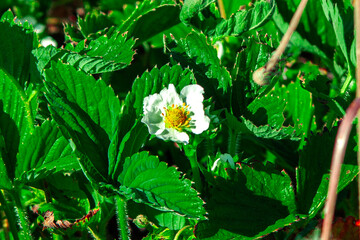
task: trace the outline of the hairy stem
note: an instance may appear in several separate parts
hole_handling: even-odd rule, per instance
[[[360,107],[360,99],[356,98],[351,104],[347,110],[342,122],[341,123],[335,140],[330,171],[330,177],[328,193],[324,211],[325,211],[325,215],[322,230],[321,239],[326,240],[330,239],[331,233],[332,222],[334,214],[337,195],[337,189],[341,170],[341,166],[344,158],[347,144],[350,133],[352,127],[352,123],[357,114]]]
[[[31,232],[28,219],[25,211],[23,207],[21,202],[20,197],[17,191],[12,191],[11,194],[12,199],[13,199],[15,215],[17,217],[18,225],[20,229],[18,235],[19,233],[20,238],[24,240],[31,240],[32,238]]]
[[[199,192],[203,191],[202,190],[202,183],[198,164],[196,151],[196,147],[187,145],[184,145],[184,150],[185,154],[188,158],[190,162],[192,172],[193,176],[193,180],[195,183],[195,189]]]
[[[130,240],[130,235],[128,222],[127,211],[126,207],[127,203],[125,199],[119,195],[117,195],[116,197],[115,195],[115,199],[117,210],[117,220],[120,233],[120,239],[125,240]]]
[[[9,224],[9,227],[13,237],[15,240],[19,240],[17,225],[16,220],[13,213],[11,211],[9,207],[5,198],[2,190],[0,190],[0,204],[2,207],[4,211]]]
[[[254,70],[253,78],[254,82],[255,82],[260,85],[264,85],[268,84],[265,78],[266,75],[274,68],[284,51],[289,42],[290,39],[297,27],[308,0],[301,0],[301,1],[289,24],[289,26],[286,32],[282,38],[278,47],[274,52],[272,56],[265,66],[260,68],[255,71]]]
[[[354,25],[356,36],[356,88],[356,98],[359,99],[360,97],[360,68],[359,70],[360,64],[360,2],[359,0],[355,0],[354,3],[355,3],[354,8]],[[360,122],[359,124],[360,116],[360,110],[359,112],[358,110],[357,115],[358,122],[357,125],[358,148],[359,149],[360,139]],[[358,218],[360,218],[360,174],[358,177],[358,209],[359,213]],[[359,168],[360,168],[360,151],[358,150],[357,153],[357,160]]]

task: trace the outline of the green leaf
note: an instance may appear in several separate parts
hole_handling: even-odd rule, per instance
[[[68,42],[74,43],[78,43],[83,40],[84,40],[84,37],[78,28],[72,24],[68,23],[64,23],[64,27],[65,41]]]
[[[130,65],[134,52],[132,49],[134,41],[130,39],[128,40],[126,34],[122,35],[118,33],[116,33],[109,37],[105,35],[91,41],[87,47],[85,40],[79,43],[74,47],[68,44],[65,49],[57,49],[53,46],[49,46],[45,48],[40,48],[33,51],[33,55],[38,59],[37,68],[42,73],[45,68],[49,68],[51,60],[56,60],[60,59],[64,62],[68,63],[78,69],[80,69],[87,73],[99,73],[110,72],[122,69]]]
[[[25,136],[33,131],[34,127],[34,110],[36,110],[36,98],[28,98],[25,92],[14,78],[1,69],[0,70],[0,131],[4,140],[2,156],[10,178],[13,179],[15,176],[16,154],[17,154],[19,145],[23,140]]]
[[[14,169],[14,165],[10,164],[11,163],[8,158],[7,153],[4,136],[2,134],[2,125],[0,122],[0,175],[2,176],[0,179],[0,189],[5,189],[10,190],[12,187],[12,182],[9,177],[9,171],[13,176]],[[4,114],[0,108],[0,119],[2,119]]]
[[[271,41],[269,36],[263,36],[260,42],[258,35],[256,39],[254,36],[244,40],[243,44],[244,48],[237,54],[234,66],[232,72],[233,85],[231,90],[232,94],[231,106],[233,111],[234,115],[239,116],[243,115],[246,111],[247,106],[253,101],[258,94],[261,87],[255,83],[251,80],[253,72],[259,68],[264,66],[269,59],[274,48],[273,46],[266,43]]]
[[[77,104],[80,108],[86,112],[93,121],[106,131],[108,136],[112,136],[118,121],[120,112],[120,104],[119,100],[115,95],[111,87],[107,86],[104,81],[100,79],[96,81],[91,75],[88,75],[81,71],[78,71],[71,66],[59,62],[55,63],[53,61],[51,68],[45,71],[46,80],[55,83],[58,88],[65,93],[68,100]]]
[[[330,21],[333,27],[336,38],[342,52],[348,64],[349,67],[350,65],[350,59],[347,45],[345,39],[345,35],[344,24],[342,18],[340,14],[339,8],[337,4],[334,4],[332,0],[322,0],[321,4],[325,15],[328,21]]]
[[[205,9],[210,6],[210,4],[214,3],[216,1],[214,0],[186,0],[184,4],[181,11],[180,16],[180,20],[187,25],[190,25],[191,19],[195,17],[197,14]]]
[[[281,99],[279,96],[275,96],[272,94],[268,94],[261,97],[256,98],[252,103],[248,105],[248,109],[253,115],[253,119],[258,123],[268,124],[272,127],[276,128],[280,128],[283,124],[285,120],[283,113],[285,109],[286,104],[285,99]]]
[[[328,189],[330,165],[332,156],[336,133],[338,128],[333,128],[331,132],[325,132],[321,135],[317,135],[310,137],[307,144],[301,152],[299,166],[296,176],[297,180],[297,190],[298,206],[300,213],[309,214],[310,217],[314,217],[324,204],[327,194]],[[359,172],[356,161],[356,152],[353,150],[356,145],[354,140],[355,131],[353,131],[349,139],[344,162],[342,166],[338,189],[339,192],[352,181],[356,177]]]
[[[160,226],[168,228],[171,230],[179,230],[185,226],[186,218],[183,216],[181,216],[171,212],[168,212],[164,213],[162,212],[157,214],[153,217],[156,219],[156,224],[160,225]]]
[[[136,225],[141,228],[145,226],[151,222],[157,226],[168,228],[171,230],[179,230],[185,226],[186,222],[186,217],[178,214],[174,212],[164,212],[153,208],[147,205],[143,204],[136,203],[133,201],[128,201],[127,203],[129,218],[133,218]]]
[[[104,84],[100,82],[96,82],[90,77],[68,65],[61,66],[61,63],[52,65],[54,68],[50,69],[45,72],[46,78],[45,84],[46,88],[46,96],[50,105],[50,111],[56,121],[62,128],[66,137],[71,139],[75,144],[81,166],[86,176],[95,184],[106,179],[108,170],[107,153],[107,149],[109,145],[109,138],[105,130],[101,126],[107,126],[107,130],[110,131],[112,126],[107,118],[103,123],[101,115],[103,114],[100,110],[104,110],[104,114],[110,113],[116,116],[117,112],[113,111],[116,107],[116,103],[112,103],[111,96],[104,96],[105,102],[95,101],[104,92],[109,94],[108,87]],[[88,86],[90,90],[85,93],[81,87],[80,91],[76,91],[76,87],[80,81],[83,86]],[[62,72],[56,72],[61,68]],[[63,87],[64,91],[58,89]]]
[[[195,235],[201,239],[253,239],[270,233],[275,230],[286,226],[296,221],[295,212],[296,211],[294,190],[292,186],[290,177],[284,171],[280,172],[272,168],[270,164],[263,166],[259,163],[251,166],[241,165],[241,169],[236,171],[232,180],[227,181],[220,177],[208,179],[215,185],[210,190],[209,196],[211,196],[207,201],[206,209],[209,213],[208,220],[199,222],[195,231]]]
[[[252,7],[248,9],[243,9],[238,11],[227,19],[223,19],[215,16],[210,16],[203,10],[215,1],[187,0],[185,3],[180,16],[181,20],[186,24],[191,24],[193,25],[202,31],[208,36],[213,38],[213,41],[229,36],[238,36],[248,31],[256,29],[260,27],[270,20],[275,10],[275,1],[271,0],[270,2],[264,0],[260,1],[256,1]]]
[[[118,180],[122,186],[119,187],[120,194],[122,194],[138,203],[144,203],[154,208],[164,211],[173,211],[191,218],[204,218],[205,211],[203,207],[203,202],[198,196],[197,192],[191,186],[191,181],[182,177],[178,171],[173,167],[168,167],[166,163],[159,161],[157,157],[151,156],[146,152],[141,152],[133,155],[125,160],[123,171],[119,176]]]
[[[80,31],[84,38],[91,39],[96,35],[100,35],[113,25],[112,21],[108,18],[110,17],[104,13],[94,10],[91,12],[87,13],[84,19],[78,18],[78,23]]]
[[[316,130],[316,127],[314,115],[314,107],[311,93],[303,88],[299,78],[297,77],[295,82],[277,82],[271,90],[265,94],[265,92],[259,97],[255,99],[252,103],[248,105],[248,109],[253,115],[247,117],[251,120],[256,121],[256,125],[263,124],[268,124],[272,127],[278,129],[282,128],[285,126],[291,126],[296,132],[296,136],[302,136],[302,144],[304,144],[304,139],[310,134],[311,130]]]
[[[36,128],[33,134],[28,134],[19,148],[18,158],[16,170],[16,178],[23,182],[32,182],[46,177],[51,174],[61,171],[69,171],[80,170],[79,165],[67,140],[62,135],[59,129],[55,126],[54,122],[45,121],[42,125]]]
[[[309,34],[312,36],[308,38],[304,37],[298,32],[300,28],[298,30],[294,32],[290,40],[290,45],[291,45],[296,49],[312,53],[322,58],[322,59],[326,65],[330,65],[332,57],[330,57],[330,52],[328,55],[326,47],[322,48],[318,46],[317,42],[313,43],[312,39],[315,39],[316,35],[313,31],[309,31]],[[276,25],[284,35],[289,26],[289,23],[285,21],[285,20],[281,14],[280,14],[278,9],[275,9],[273,19]],[[318,16],[318,13],[313,13],[314,16]],[[314,26],[314,24],[309,24],[309,27]],[[315,12],[317,8],[312,8]],[[323,27],[322,28],[325,28],[324,25],[318,25]],[[309,6],[305,9],[311,9]],[[317,2],[319,1],[315,1],[313,2]],[[324,29],[323,30],[324,33]]]
[[[138,39],[137,44],[138,45],[159,33],[163,31],[172,27],[180,22],[178,18],[173,16],[178,16],[180,12],[180,6],[176,4],[171,0],[145,0],[140,3],[137,7],[125,21],[119,26],[117,30],[122,33],[128,32],[128,35],[137,39]]]
[[[217,56],[217,53],[215,48],[207,43],[207,39],[203,34],[199,34],[195,32],[191,32],[185,39],[175,40],[167,45],[171,50],[170,54],[172,58],[183,66],[187,66],[194,71],[194,73],[198,82],[205,90],[205,98],[213,97],[224,105],[227,100],[224,95],[229,92],[229,88],[232,84],[230,74],[225,67],[221,66],[220,61]]]
[[[290,126],[286,127],[282,126],[278,128],[270,125],[263,125],[257,126],[249,120],[245,119],[246,118],[241,117],[240,121],[234,116],[229,113],[226,113],[227,124],[230,130],[234,131],[235,134],[248,135],[252,135],[260,138],[271,139],[279,140],[284,139],[299,140],[300,138],[295,133],[295,129]],[[235,144],[237,143],[232,143]]]
[[[23,89],[28,81],[29,81],[30,67],[34,64],[33,57],[30,52],[39,45],[38,41],[37,36],[33,31],[32,27],[29,23],[25,22],[24,25],[17,25],[14,21],[14,17],[9,9],[2,17],[0,21],[0,32],[3,33],[0,37],[0,68],[6,72],[14,78]]]
[[[249,2],[249,0],[226,0],[228,1],[223,1],[224,6],[224,10],[227,18],[238,11],[239,10],[241,6],[247,5]]]
[[[249,9],[240,10],[233,15],[228,19],[219,21],[214,28],[206,31],[205,34],[209,36],[214,38],[214,40],[228,36],[238,36],[244,33],[258,28],[262,26],[269,21],[274,13],[276,5],[274,0],[267,1],[263,0],[261,1],[256,1],[253,7]]]
[[[117,179],[123,168],[123,165],[126,158],[131,156],[140,150],[140,149],[147,139],[149,135],[148,129],[145,124],[144,124],[138,120],[128,132],[124,135],[122,139],[114,139],[111,143],[109,150],[109,176],[111,176],[113,180]],[[116,132],[114,137],[119,137],[123,135]],[[121,121],[128,121],[126,116],[124,116]],[[119,131],[121,131],[121,126],[118,127]],[[120,140],[120,146],[117,145]],[[114,151],[113,155],[110,151]]]

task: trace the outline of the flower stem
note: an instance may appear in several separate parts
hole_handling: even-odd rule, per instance
[[[193,176],[193,180],[195,183],[195,189],[199,192],[203,191],[202,190],[202,183],[198,164],[196,151],[196,147],[187,145],[184,145],[184,150],[185,154],[188,158],[190,162],[192,172]]]
[[[275,66],[283,53],[284,52],[286,47],[289,42],[292,35],[296,29],[297,27],[308,0],[301,0],[301,1],[289,24],[289,26],[286,32],[282,38],[278,47],[274,52],[272,56],[265,66],[258,69],[253,73],[253,78],[254,82],[260,85],[267,85],[268,83],[267,79],[264,77],[269,74]]]
[[[117,195],[116,194],[115,199],[117,210],[117,220],[119,228],[120,234],[120,239],[125,240],[130,240],[130,235],[128,222],[126,205],[127,203],[125,199],[119,195]]]
[[[338,130],[335,141],[335,145],[333,151],[331,166],[330,171],[330,176],[329,187],[324,210],[325,214],[322,230],[321,237],[322,240],[326,240],[330,239],[331,234],[332,222],[334,214],[337,195],[337,189],[341,171],[341,167],[343,162],[350,133],[352,127],[352,123],[357,113],[360,108],[360,98],[356,98],[351,104],[347,110]]]
[[[360,4],[359,0],[355,0],[354,3],[354,27],[356,43],[356,73],[355,71],[356,77],[356,98],[359,99],[360,97]],[[357,120],[358,118],[357,127],[358,148],[357,155],[357,160],[358,166],[360,169],[360,153],[359,149],[360,145],[360,112],[358,109],[357,114]],[[358,175],[358,218],[360,218],[360,175]]]
[[[0,204],[2,207],[4,211],[7,218],[12,235],[15,240],[19,240],[18,232],[16,224],[16,220],[9,207],[4,196],[3,191],[0,190]]]
[[[18,235],[21,239],[27,240],[31,240],[32,238],[29,222],[21,202],[20,197],[17,191],[11,191],[10,193],[13,200],[15,207],[14,205],[15,216],[17,216],[17,218],[18,224],[20,228]]]
[[[178,240],[182,232],[188,228],[192,227],[190,225],[186,225],[188,226],[185,226],[177,232],[176,236],[175,234],[174,240]]]
[[[228,18],[226,16],[225,8],[224,5],[223,0],[218,0],[218,4],[220,12],[221,17],[224,19]]]

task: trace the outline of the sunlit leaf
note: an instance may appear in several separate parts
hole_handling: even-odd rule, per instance
[[[163,211],[173,211],[191,218],[202,218],[205,213],[203,206],[203,201],[199,198],[195,189],[191,188],[191,181],[180,176],[180,173],[174,167],[168,167],[166,163],[159,161],[157,157],[149,155],[147,152],[140,152],[125,160],[124,169],[120,175],[118,180],[121,184],[120,193],[137,202],[148,204],[150,206]]]

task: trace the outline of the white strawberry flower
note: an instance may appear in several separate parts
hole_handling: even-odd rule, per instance
[[[188,133],[191,132],[195,134],[200,134],[209,128],[210,119],[205,114],[203,104],[204,97],[203,96],[204,91],[202,87],[196,84],[186,86],[181,90],[180,95],[176,92],[175,86],[171,83],[168,87],[161,90],[159,94],[154,94],[144,98],[143,107],[143,111],[144,115],[141,121],[147,125],[150,134],[154,134],[159,138],[165,140],[170,140],[179,143],[189,144],[189,137]]]

